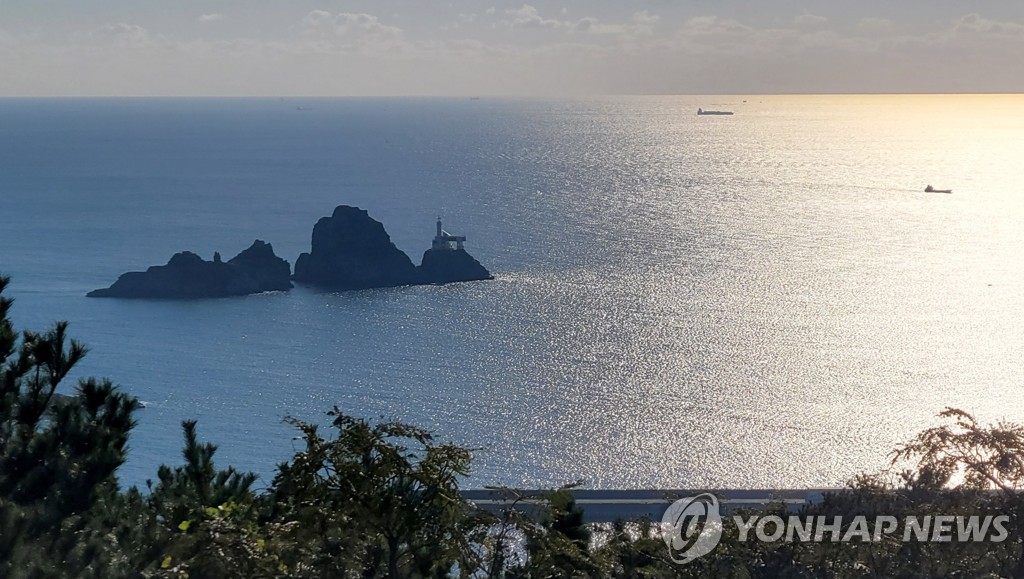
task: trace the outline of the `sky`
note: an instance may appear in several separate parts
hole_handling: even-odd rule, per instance
[[[0,0],[0,96],[229,96],[518,95],[1024,92],[1024,0],[837,0],[830,2],[802,0],[560,0],[499,1],[353,0]]]

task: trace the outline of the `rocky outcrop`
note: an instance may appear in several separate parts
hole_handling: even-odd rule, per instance
[[[300,255],[295,264],[294,280],[333,290],[363,289],[416,284],[436,284],[453,282],[492,279],[491,273],[461,247],[466,237],[451,236],[442,231],[439,221],[433,247],[425,252],[421,266],[415,267],[409,257],[395,246],[381,223],[371,218],[365,210],[343,205],[337,207],[331,217],[320,218],[313,230],[311,252]]]
[[[343,290],[398,286],[416,283],[418,279],[416,269],[409,257],[395,246],[381,223],[370,217],[366,210],[343,205],[336,208],[331,217],[321,218],[313,228],[311,252],[300,255],[295,264],[294,280],[326,288]]]
[[[234,265],[242,269],[258,283],[261,291],[280,291],[292,288],[291,279],[291,268],[289,262],[275,255],[271,244],[257,239],[252,245],[230,260],[228,264]]]
[[[192,252],[183,252],[175,254],[166,265],[149,267],[145,272],[131,272],[121,275],[112,286],[87,293],[88,297],[143,298],[190,299],[247,295],[266,291],[285,290],[291,287],[289,278],[290,268],[287,261],[276,256],[270,244],[257,240],[247,249],[227,262],[222,262],[218,253],[212,261],[206,261]]]
[[[330,217],[321,218],[314,227],[310,252],[301,254],[296,262],[293,277],[287,261],[275,255],[271,245],[259,240],[226,263],[217,252],[211,262],[191,252],[176,253],[166,265],[149,267],[145,272],[127,272],[108,288],[94,290],[86,295],[94,297],[190,299],[234,296],[291,289],[291,279],[331,290],[350,290],[492,279],[491,273],[463,249],[464,236],[453,236],[443,230],[439,220],[432,248],[425,252],[420,266],[415,266],[408,256],[396,247],[381,223],[371,218],[365,210],[343,205],[336,208]]]
[[[432,249],[425,250],[422,261],[418,269],[420,283],[432,284],[493,279],[489,271],[467,252],[463,249]]]

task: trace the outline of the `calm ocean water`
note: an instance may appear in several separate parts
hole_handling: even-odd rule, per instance
[[[161,463],[180,462],[180,420],[196,417],[202,437],[220,445],[219,463],[257,471],[269,482],[275,466],[299,447],[283,416],[319,421],[334,404],[357,416],[398,418],[434,429],[443,438],[479,449],[471,485],[551,486],[582,478],[591,487],[776,487],[838,485],[856,473],[883,467],[889,450],[928,424],[944,406],[959,406],[986,419],[1024,420],[1024,199],[1019,172],[1024,150],[1024,96],[772,97],[747,96],[526,100],[394,99],[0,100],[0,271],[12,275],[16,325],[39,329],[57,319],[70,319],[74,335],[93,348],[77,375],[107,376],[145,401],[122,482],[141,485]],[[260,237],[291,262],[308,247],[313,224],[339,204],[359,205],[384,223],[396,244],[418,262],[440,214],[449,230],[469,236],[467,248],[499,277],[493,282],[330,294],[299,287],[289,293],[192,302],[87,300],[84,293],[185,250],[228,258]],[[735,110],[733,117],[696,117],[698,106]],[[923,194],[926,183],[955,194]]]

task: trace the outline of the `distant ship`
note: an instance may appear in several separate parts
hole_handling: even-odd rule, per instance
[[[929,183],[924,190],[925,192],[930,193],[942,193],[951,194],[953,190],[949,189],[934,189]]]
[[[703,110],[702,108],[698,108],[697,115],[733,115],[734,113],[730,111],[725,111]]]

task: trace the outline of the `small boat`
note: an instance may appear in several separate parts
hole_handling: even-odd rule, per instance
[[[734,113],[730,111],[705,110],[704,110],[698,107],[697,115],[733,115]]]
[[[925,192],[930,193],[938,193],[951,194],[953,190],[949,189],[934,189],[929,183],[924,190]]]

